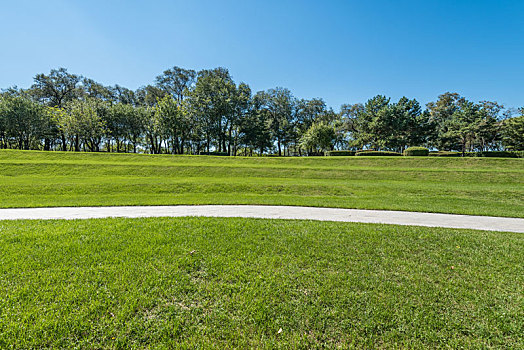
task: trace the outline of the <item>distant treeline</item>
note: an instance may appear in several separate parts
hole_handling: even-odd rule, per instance
[[[33,150],[88,151],[194,154],[214,152],[231,155],[252,155],[256,154],[299,155],[318,154],[323,151],[367,149],[401,152],[409,146],[423,146],[436,150],[467,152],[497,150],[524,150],[524,107],[518,111],[505,108],[496,102],[486,101],[475,103],[467,100],[456,93],[444,93],[423,109],[417,100],[404,97],[395,103],[385,96],[378,95],[363,103],[343,105],[337,113],[321,99],[297,99],[288,89],[278,88],[253,93],[247,84],[234,82],[226,68],[197,71],[173,67],[157,77],[155,83],[134,91],[120,86],[108,87],[87,78],[70,73],[63,68],[35,76],[33,85],[29,89],[8,88],[0,93],[0,148]]]

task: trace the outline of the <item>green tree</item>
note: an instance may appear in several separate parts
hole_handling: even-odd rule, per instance
[[[106,135],[106,125],[104,116],[104,112],[108,107],[102,102],[91,98],[86,100],[77,100],[73,101],[68,104],[66,117],[62,121],[61,127],[65,135],[68,135],[72,142],[75,151],[80,151],[82,147],[92,152],[99,152],[103,137]]]
[[[155,117],[158,121],[160,130],[163,140],[165,140],[167,148],[171,149],[171,153],[176,154],[180,154],[184,153],[184,145],[189,133],[189,127],[190,129],[189,121],[186,114],[179,103],[171,95],[167,95],[159,101],[155,110]]]
[[[479,129],[479,125],[481,121],[482,116],[479,111],[480,107],[474,103],[466,100],[465,100],[460,103],[459,108],[452,114],[451,118],[447,119],[445,124],[446,128],[446,132],[441,135],[451,141],[455,144],[459,144],[464,157],[468,145],[472,146]]]
[[[156,86],[163,90],[168,94],[172,95],[178,102],[182,102],[184,98],[187,91],[191,88],[195,81],[196,76],[196,72],[193,70],[184,69],[176,66],[172,68],[164,71],[163,74],[156,77]]]
[[[503,126],[501,113],[504,109],[504,107],[496,102],[488,101],[480,101],[480,109],[481,119],[479,123],[476,137],[478,143],[477,147],[482,151],[493,149],[499,149],[502,141],[502,128]]]
[[[320,121],[312,124],[310,128],[301,136],[300,142],[303,147],[308,150],[313,150],[313,152],[322,151],[332,150],[336,141],[337,137],[335,130],[333,126],[324,121]]]
[[[206,148],[209,152],[213,140],[215,140],[215,146],[218,151],[225,151],[231,148],[231,138],[227,137],[230,129],[235,127],[236,116],[235,113],[235,100],[236,86],[226,68],[217,68],[212,70],[206,70],[200,71],[194,88],[188,93],[186,105],[190,114],[199,125],[198,129],[204,133],[203,138],[206,143]],[[227,144],[229,140],[229,147]]]
[[[263,108],[265,98],[259,93],[254,96],[250,101],[249,108],[246,114],[240,121],[239,125],[240,143],[243,144],[246,149],[246,156],[248,148],[251,156],[254,150],[258,150],[259,155],[262,154],[272,146],[271,139],[271,133],[269,129],[269,124],[268,120],[269,118],[267,110]]]
[[[127,151],[127,142],[134,139],[133,144],[134,153],[136,150],[136,138],[133,138],[134,128],[138,127],[140,131],[144,129],[134,123],[137,113],[136,108],[131,105],[118,102],[109,106],[105,115],[104,121],[108,138],[108,151],[111,151],[112,147],[112,141],[114,141],[116,146],[116,152]]]
[[[502,131],[503,143],[506,148],[511,149],[518,151],[524,151],[524,107],[521,110],[522,115],[518,117],[509,118],[503,121],[502,126]]]
[[[363,148],[368,147],[380,149],[386,147],[385,130],[387,126],[387,121],[390,117],[391,111],[389,107],[390,99],[385,96],[377,95],[367,101],[365,105],[360,109],[358,111],[356,117],[352,121],[352,126],[356,132],[353,132],[354,138],[354,144],[359,148]]]
[[[57,69],[53,69],[48,75],[42,74],[37,74],[34,78],[34,83],[31,88],[31,93],[42,103],[51,107],[63,108],[67,103],[77,98],[81,91],[79,87],[82,77],[74,74],[68,73],[66,68],[61,68]],[[61,134],[62,148],[65,151],[67,147],[65,135]]]
[[[45,137],[49,129],[46,118],[47,116],[42,106],[25,97],[19,96],[4,96],[0,103],[0,131],[3,135],[3,142],[4,148],[8,147],[10,138],[14,141],[17,148],[26,150],[38,148],[43,137]]]
[[[296,105],[296,100],[288,89],[278,87],[278,88],[268,90],[267,92],[260,92],[259,95],[260,100],[263,101],[261,108],[265,109],[268,117],[267,119],[272,138],[277,145],[278,155],[282,156],[282,146],[285,146],[294,139],[294,122],[293,118]]]
[[[456,140],[448,131],[449,120],[453,118],[453,114],[460,109],[461,104],[466,100],[457,93],[447,92],[438,96],[438,100],[435,102],[431,102],[427,104],[427,109],[429,113],[429,122],[431,125],[430,132],[428,136],[429,145],[440,150],[451,150],[461,146],[457,144]]]

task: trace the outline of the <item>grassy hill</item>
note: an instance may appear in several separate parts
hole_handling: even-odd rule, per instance
[[[74,153],[1,150],[0,155],[0,207],[85,206],[120,205],[217,204],[261,204],[315,206],[416,211],[518,217],[524,217],[524,159],[396,157],[379,157],[242,158],[191,156]]]

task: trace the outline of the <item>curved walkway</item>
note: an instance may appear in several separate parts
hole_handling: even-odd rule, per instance
[[[0,220],[35,219],[83,219],[117,217],[133,218],[148,217],[178,217],[189,216],[287,219],[372,223],[470,229],[524,233],[524,219],[496,217],[414,212],[375,210],[283,206],[238,205],[197,205],[193,206],[142,206],[86,207],[27,208],[5,209],[0,209]]]

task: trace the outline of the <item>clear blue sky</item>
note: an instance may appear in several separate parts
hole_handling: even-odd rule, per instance
[[[196,69],[226,66],[235,80],[249,83],[254,91],[280,86],[290,88],[296,96],[305,98],[320,97],[337,110],[342,103],[362,102],[377,94],[384,94],[396,99],[404,95],[424,103],[436,99],[437,95],[446,91],[458,92],[475,101],[491,99],[516,108],[524,105],[524,0],[410,0],[291,1],[287,0],[242,1],[94,0],[85,1],[67,0],[17,0],[3,1],[0,11],[0,35],[2,47],[0,58],[0,88],[11,86],[28,87],[34,75],[58,67],[66,67],[71,72],[85,75],[107,85],[119,84],[134,89],[152,82],[163,70],[175,65]]]

